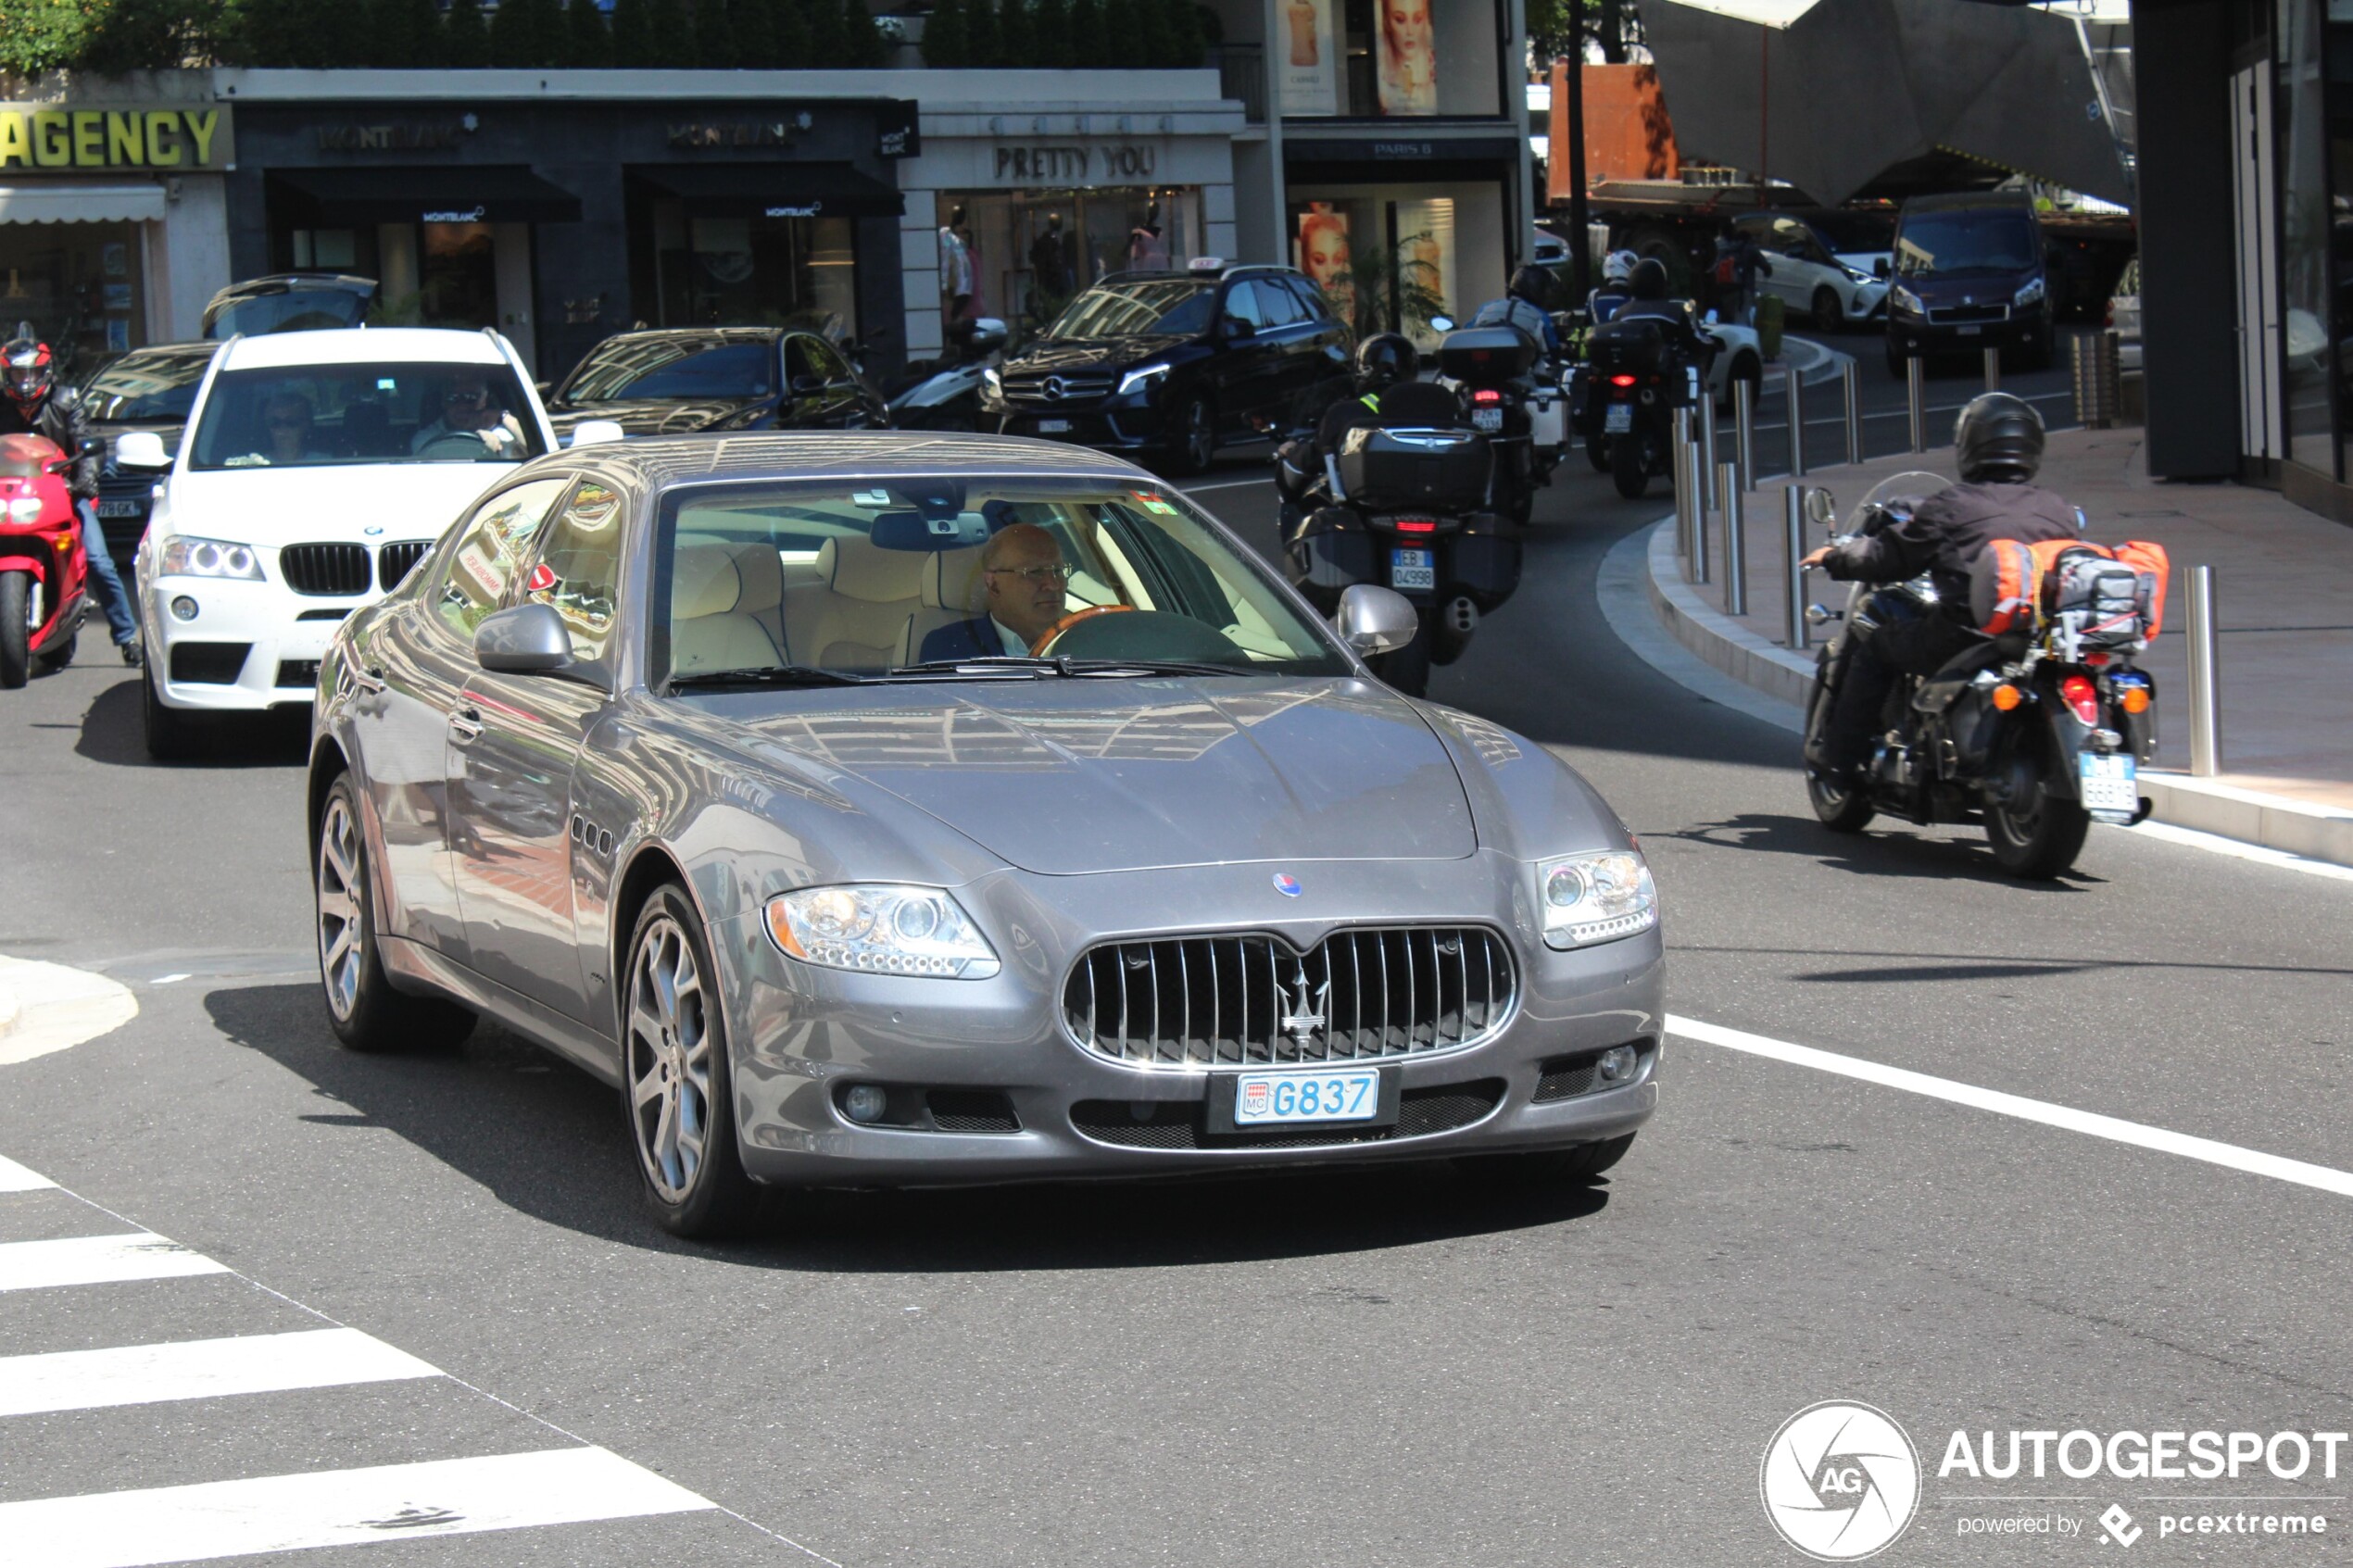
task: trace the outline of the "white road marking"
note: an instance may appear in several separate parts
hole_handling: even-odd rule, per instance
[[[2270,866],[2335,880],[2353,881],[2353,867],[2342,866],[2269,847],[2157,822],[2151,821],[2116,830]]]
[[[0,1417],[440,1376],[439,1369],[354,1328],[327,1329],[0,1358]]]
[[[2129,1121],[2057,1105],[1668,1014],[1667,1031],[1688,1039],[1753,1054],[2054,1127],[2353,1198],[2353,1173]]]
[[[601,1448],[580,1448],[0,1503],[0,1568],[131,1568],[244,1555],[683,1512],[714,1508],[708,1500]]]
[[[1252,478],[1227,481],[1197,485],[1178,487],[1186,494],[1195,494],[1246,485],[1274,483],[1274,476],[1270,474]]]
[[[112,1283],[228,1273],[226,1266],[153,1233],[137,1233],[0,1244],[0,1292],[88,1284]]]
[[[0,1192],[19,1192],[48,1189],[57,1185],[51,1180],[0,1155]]]

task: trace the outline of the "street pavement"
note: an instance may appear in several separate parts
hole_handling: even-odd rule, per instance
[[[1916,1519],[1878,1562],[1909,1563],[2326,1559],[2353,1523],[2353,1478],[2249,1471],[2217,1481],[1939,1475],[1955,1431],[2326,1433],[2353,1429],[2347,973],[2353,885],[2120,830],[2095,830],[2073,875],[2042,887],[2001,877],[1975,834],[1903,829],[1839,839],[1813,823],[1784,733],[1664,677],[1612,633],[1595,587],[1608,548],[1661,514],[1571,463],[1540,502],[1522,588],[1431,692],[1561,750],[1639,833],[1665,899],[1673,1014],[1733,1033],[1668,1042],[1659,1115],[1610,1177],[1586,1189],[1504,1191],[1442,1167],[1126,1185],[823,1195],[752,1243],[711,1248],[666,1238],[638,1215],[632,1158],[612,1093],[496,1029],[445,1055],[360,1057],[335,1047],[317,995],[305,865],[300,725],[258,724],[212,763],[157,768],[140,751],[134,679],[98,657],[0,699],[9,814],[0,876],[0,954],[99,972],[129,987],[139,1012],[111,1033],[1,1070],[0,1564],[171,1561],[190,1541],[156,1535],[172,1502],[107,1493],[206,1486],[222,1531],[275,1529],[283,1563],[462,1564],[791,1563],[867,1565],[1799,1563],[1759,1502],[1760,1461],[1785,1420],[1824,1399],[1868,1402],[1905,1427],[1924,1471]],[[1273,493],[1245,458],[1193,486],[1263,550],[1275,547]],[[2161,1536],[2160,1518],[2246,1510],[2327,1517],[2327,1537]],[[145,1369],[82,1352],[284,1334],[282,1368],[197,1349]],[[2050,1533],[1962,1533],[2007,1518]]]

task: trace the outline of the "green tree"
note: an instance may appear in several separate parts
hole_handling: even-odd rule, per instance
[[[1034,63],[1034,42],[1031,8],[1026,0],[1000,0],[997,16],[999,64],[1008,67],[1024,67]]]
[[[680,0],[651,0],[648,8],[649,51],[642,57],[643,63],[657,68],[690,68],[695,64],[694,44],[691,24]],[[616,59],[626,67],[635,62],[623,53],[616,46]]]
[[[521,69],[538,69],[555,65],[561,51],[566,31],[560,0],[501,0],[492,24],[493,63]],[[501,24],[505,27],[505,48],[501,48]]]
[[[611,43],[603,14],[594,0],[571,0],[566,8],[566,41],[560,62],[571,69],[594,69],[610,68],[613,62]]]
[[[411,52],[411,63],[417,69],[439,69],[448,65],[448,37],[438,0],[404,0],[410,19],[406,31]]]
[[[925,65],[938,69],[959,69],[970,63],[970,39],[964,0],[937,0],[926,22],[921,46]]]
[[[1193,0],[1156,0],[1162,10],[1167,52],[1166,64],[1175,69],[1197,69],[1204,64],[1208,44],[1202,23],[1202,10]]]
[[[1003,65],[1002,34],[999,13],[992,0],[972,0],[967,11],[967,66],[980,69],[994,69]]]
[[[30,75],[64,66],[80,53],[86,35],[86,19],[80,10],[50,0],[0,0],[0,70]],[[237,44],[242,53],[242,36]]]
[[[416,65],[416,41],[413,34],[413,14],[407,0],[363,0],[353,8],[364,13],[369,44],[366,57],[359,63],[376,69],[413,69]]]
[[[110,6],[82,6],[83,25],[74,63],[80,68],[102,74],[210,64],[227,19],[222,0],[114,0]],[[15,6],[0,6],[0,32],[13,31]],[[67,13],[75,8],[52,2],[47,8]]]
[[[732,69],[741,65],[737,42],[724,0],[696,0],[693,11],[694,50],[693,63],[701,69]]]
[[[651,0],[614,0],[610,27],[610,54],[616,66],[640,66],[649,62],[653,52]]]
[[[888,61],[889,46],[865,0],[842,0],[843,29],[845,41],[844,66],[854,69],[872,69],[882,68]]]
[[[1070,65],[1076,69],[1102,69],[1113,65],[1111,44],[1102,0],[1072,0],[1070,36]]]
[[[1104,67],[1120,68],[1159,64],[1157,55],[1149,52],[1150,39],[1155,31],[1145,26],[1145,6],[1142,0],[1103,0],[1104,31],[1110,56],[1100,62]]]
[[[774,56],[781,69],[806,69],[813,58],[811,29],[803,0],[768,0],[775,41]]]
[[[491,60],[491,41],[478,0],[450,0],[446,18],[445,62],[451,69],[479,69],[488,66]]]
[[[804,11],[808,24],[810,39],[806,66],[822,69],[838,68],[844,64],[848,44],[841,24],[842,15],[837,0],[804,0]]]
[[[1066,69],[1072,64],[1071,12],[1069,0],[1037,0],[1031,21],[1032,44],[1030,64],[1042,69]]]
[[[768,0],[726,0],[728,18],[735,38],[737,64],[747,69],[776,69],[781,63],[777,52],[774,8]]]
[[[1541,70],[1556,58],[1582,59],[1588,42],[1598,47],[1604,62],[1619,65],[1628,62],[1630,48],[1643,40],[1636,7],[1623,0],[1527,0],[1527,23],[1533,66]]]

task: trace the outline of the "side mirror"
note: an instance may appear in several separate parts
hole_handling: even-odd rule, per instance
[[[560,615],[551,606],[528,602],[496,612],[479,623],[474,639],[475,655],[482,668],[489,672],[533,673],[560,671],[573,661],[570,634]]]
[[[117,437],[114,444],[114,460],[118,469],[159,470],[170,467],[171,459],[159,434],[150,431],[132,431]]]
[[[1413,604],[1392,589],[1361,583],[1344,590],[1332,623],[1345,645],[1361,657],[1371,657],[1401,649],[1410,644],[1419,629],[1418,617]]]
[[[617,421],[607,420],[587,420],[577,424],[564,444],[568,448],[623,441],[626,435],[623,427]]]
[[[1453,318],[1441,313],[1429,318],[1428,323],[1432,330],[1441,333],[1453,331],[1456,323]]]
[[[1758,276],[1771,276],[1773,272],[1773,268],[1769,260],[1761,256],[1756,258],[1755,265]]]
[[[1229,340],[1238,340],[1253,336],[1256,330],[1254,324],[1245,320],[1229,316],[1224,319],[1222,326],[1223,335]]]
[[[1885,256],[1875,258],[1873,270],[1876,277],[1883,280],[1891,277],[1891,262]]]
[[[1823,487],[1810,487],[1805,492],[1804,506],[1807,518],[1816,524],[1826,527],[1833,526],[1836,520],[1836,503],[1832,491]]]
[[[975,350],[988,350],[1001,347],[1009,341],[1010,329],[1003,320],[992,318],[981,318],[973,322],[967,337],[970,346]]]
[[[826,390],[827,383],[821,377],[811,375],[803,375],[791,378],[788,390],[795,396],[812,396],[823,394]]]
[[[1719,312],[1715,308],[1711,307],[1705,314],[1704,319],[1705,323],[1712,326],[1719,323]]]

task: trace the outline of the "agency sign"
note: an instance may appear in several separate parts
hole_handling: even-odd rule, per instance
[[[101,105],[0,103],[0,172],[23,170],[82,173],[109,170],[149,170],[181,172],[226,169],[234,164],[232,110],[220,105]]]

